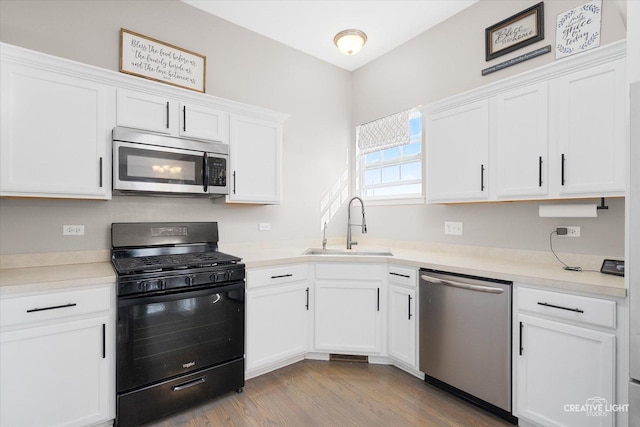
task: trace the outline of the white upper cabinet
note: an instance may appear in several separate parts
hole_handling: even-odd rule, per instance
[[[489,117],[488,100],[479,101],[427,115],[427,202],[451,202],[484,200],[488,198]]]
[[[566,75],[551,82],[552,100],[550,104],[551,139],[555,164],[553,180],[559,189],[557,194],[576,196],[624,195],[625,185],[625,140],[626,102],[625,61],[622,59]]]
[[[181,102],[179,105],[179,113],[180,123],[179,132],[180,136],[228,143],[228,114],[222,111],[201,105]]]
[[[119,88],[117,92],[117,125],[170,135],[228,143],[228,114],[215,108],[186,101],[179,101],[173,98],[161,95],[139,91]]]
[[[59,71],[24,65],[3,57],[1,68],[2,109],[0,155],[1,160],[0,195],[5,196],[101,199],[111,199],[110,165],[111,121],[113,116],[108,107],[113,98],[113,90],[108,86]]]
[[[547,92],[547,83],[543,82],[499,94],[495,98],[495,156],[491,160],[492,174],[495,180],[495,184],[492,188],[497,199],[514,198],[531,196],[535,197],[544,196],[547,192],[548,137]]]
[[[626,166],[625,159],[627,108],[625,89],[625,43],[618,42],[593,51],[562,60],[435,103],[421,109],[426,121],[427,203],[523,200],[624,196]]]
[[[249,116],[232,114],[230,118],[230,191],[227,197],[228,202],[258,203],[267,204],[279,204],[281,200],[281,177],[282,123]]]

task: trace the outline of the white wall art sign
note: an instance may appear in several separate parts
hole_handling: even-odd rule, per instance
[[[206,57],[198,54],[125,29],[120,29],[120,72],[137,76],[164,83],[200,92],[205,92],[205,79]]]
[[[600,0],[594,0],[580,6],[562,13],[557,16],[556,34],[556,59],[562,58],[571,55],[598,47],[600,46],[602,1]]]

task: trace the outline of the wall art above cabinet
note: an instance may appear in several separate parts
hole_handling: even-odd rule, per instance
[[[625,41],[616,43],[434,103],[421,110],[427,121],[426,133],[427,203],[446,203],[624,196],[626,164],[625,160],[626,116]]]

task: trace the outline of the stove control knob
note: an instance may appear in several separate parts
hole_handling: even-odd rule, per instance
[[[156,289],[159,290],[163,290],[165,287],[165,281],[164,279],[160,279],[157,281],[157,285]]]
[[[227,280],[231,280],[233,273],[233,271],[232,270],[229,270],[225,271],[225,279]]]
[[[219,281],[218,275],[217,273],[213,273],[210,277],[210,281],[213,283],[215,283]]]
[[[142,292],[146,291],[147,289],[147,282],[145,281],[142,281],[138,282],[138,290]]]
[[[188,286],[192,286],[194,281],[194,276],[186,276],[185,279],[185,284]]]

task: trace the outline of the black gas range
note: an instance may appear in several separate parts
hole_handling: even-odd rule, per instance
[[[242,391],[244,384],[244,335],[245,267],[240,258],[218,251],[218,224],[214,222],[187,222],[183,223],[113,223],[112,228],[112,262],[117,274],[118,309],[116,362],[117,412],[116,422],[118,426],[136,426],[199,404],[229,391]]]

